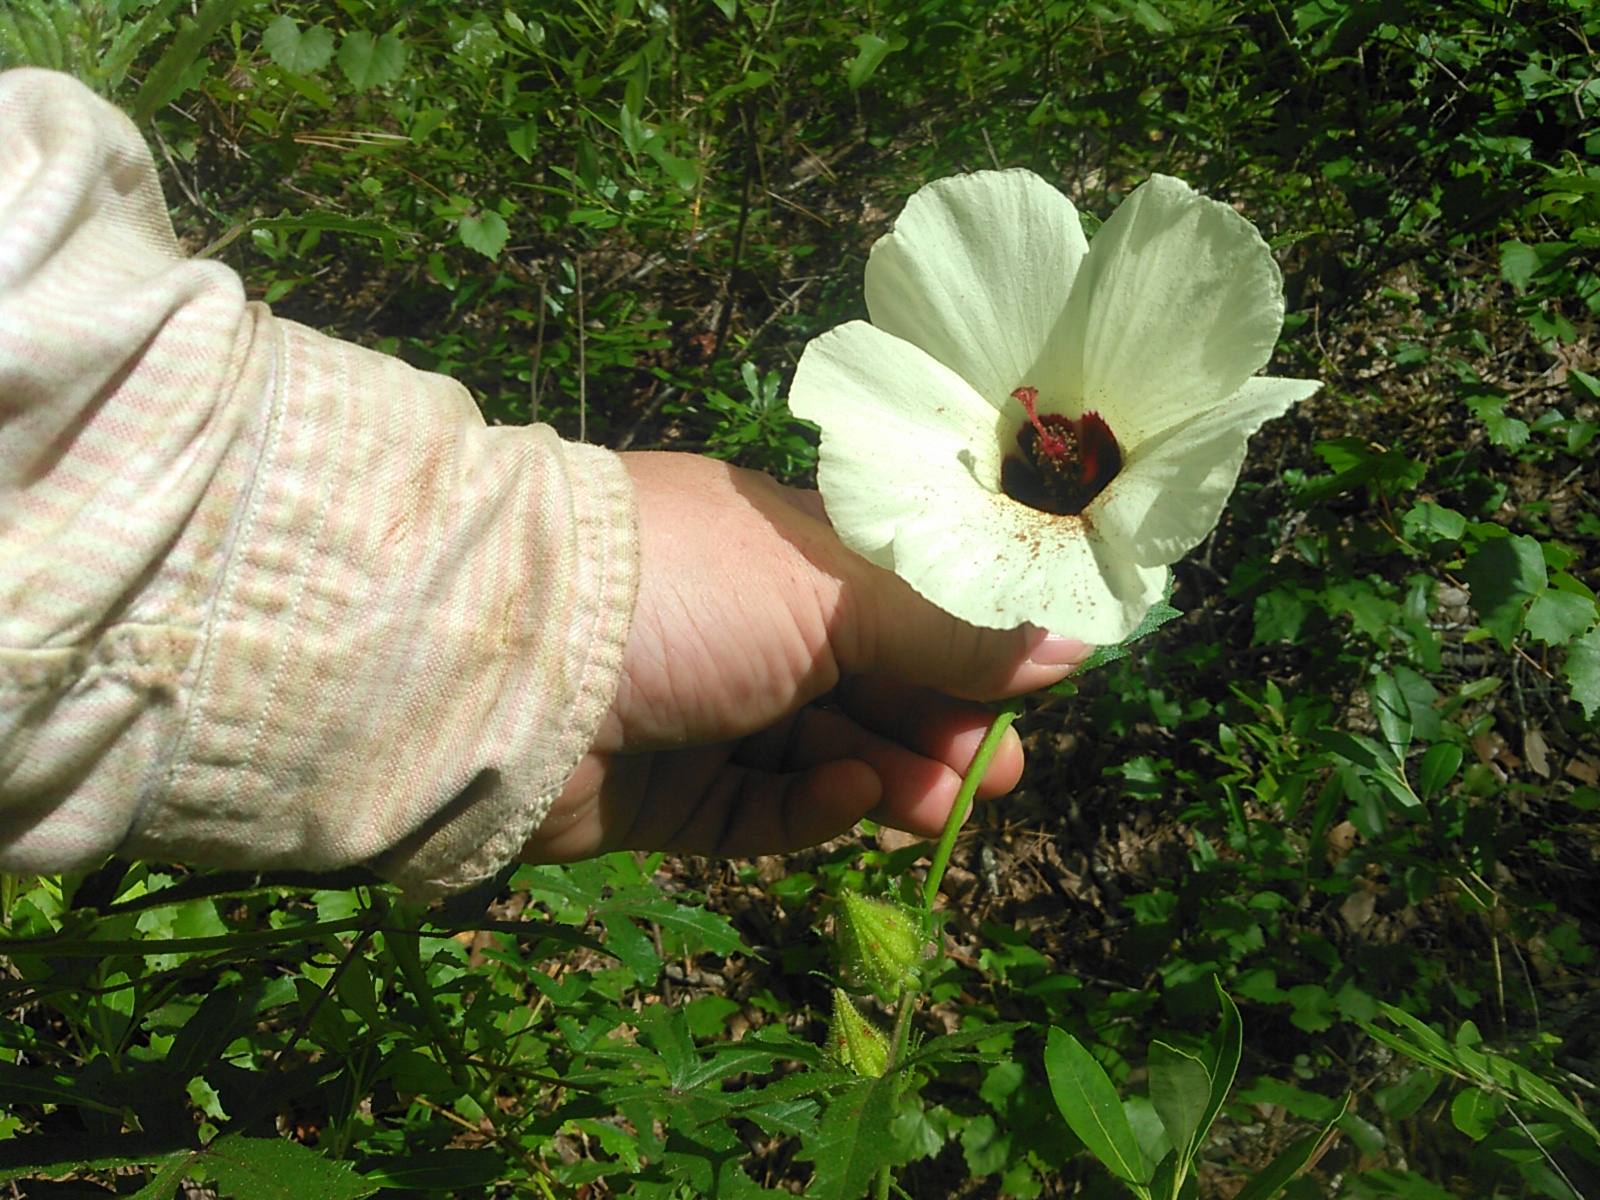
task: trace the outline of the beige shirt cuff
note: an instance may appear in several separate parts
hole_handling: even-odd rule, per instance
[[[23,873],[85,868],[110,852],[230,867],[325,869],[366,862],[420,896],[462,887],[494,874],[534,830],[590,743],[617,685],[638,577],[633,491],[616,455],[560,441],[549,428],[487,428],[459,384],[271,316],[221,264],[184,261],[172,236],[148,152],[128,120],[65,76],[21,70],[0,81],[0,374],[0,563],[0,869]]]

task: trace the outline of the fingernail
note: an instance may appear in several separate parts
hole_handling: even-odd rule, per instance
[[[1044,638],[1033,647],[1029,654],[1029,660],[1032,664],[1042,666],[1054,666],[1077,665],[1085,661],[1093,652],[1093,648],[1078,639],[1047,633]]]

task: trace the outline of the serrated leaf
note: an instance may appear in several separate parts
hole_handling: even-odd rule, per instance
[[[1403,531],[1408,539],[1431,541],[1458,541],[1465,531],[1466,519],[1461,513],[1430,502],[1421,502],[1414,506],[1403,515],[1402,522]]]
[[[1593,718],[1600,709],[1600,626],[1570,645],[1563,673],[1569,684],[1572,697],[1584,710],[1586,716]]]
[[[968,1052],[970,1048],[978,1044],[1027,1027],[1027,1022],[996,1022],[991,1024],[971,1027],[938,1037],[929,1041],[919,1050],[907,1056],[903,1061],[903,1066],[929,1064],[960,1059],[971,1061],[974,1056]]]
[[[1161,599],[1151,606],[1136,629],[1119,644],[1096,647],[1089,657],[1073,671],[1073,677],[1043,690],[1051,694],[1072,695],[1078,690],[1074,680],[1088,671],[1128,656],[1130,646],[1153,633],[1162,626],[1184,614],[1169,603],[1174,585],[1174,577],[1169,570]]]
[[[1544,264],[1534,247],[1520,241],[1508,241],[1500,245],[1501,274],[1504,279],[1519,291],[1525,291],[1536,273]]]
[[[491,210],[484,210],[475,215],[464,216],[459,222],[458,229],[463,244],[490,259],[497,258],[509,238],[509,228],[503,217]]]
[[[1052,1094],[1068,1126],[1113,1175],[1127,1183],[1142,1185],[1150,1178],[1152,1168],[1144,1159],[1115,1088],[1101,1065],[1075,1037],[1053,1026],[1049,1033],[1044,1058]]]
[[[191,1159],[188,1175],[218,1183],[220,1195],[238,1200],[360,1200],[378,1190],[379,1185],[358,1174],[346,1163],[335,1161],[296,1142],[274,1138],[249,1138],[230,1134],[218,1139]]]
[[[171,1200],[178,1190],[178,1186],[186,1174],[189,1161],[187,1156],[177,1156],[166,1163],[147,1183],[131,1196],[128,1200]]]
[[[414,1190],[437,1190],[441,1191],[485,1187],[499,1179],[506,1171],[505,1159],[497,1151],[477,1149],[421,1151],[380,1160],[368,1166],[361,1177],[378,1187]]]
[[[1535,596],[1529,607],[1525,621],[1528,632],[1536,639],[1548,645],[1562,645],[1582,634],[1600,619],[1600,612],[1593,601],[1582,595],[1567,591],[1549,588]]]
[[[0,1141],[0,1184],[25,1175],[40,1173],[60,1175],[70,1172],[107,1171],[121,1167],[187,1159],[187,1151],[194,1145],[193,1132],[176,1128],[158,1133],[104,1134],[34,1134]],[[13,1096],[0,1085],[0,1095]]]
[[[242,0],[203,0],[198,12],[181,20],[177,34],[171,40],[167,49],[146,74],[130,106],[130,111],[136,124],[142,125],[152,119],[158,110],[181,94],[204,74],[206,61],[202,54],[213,37],[230,21]]]
[[[0,1094],[9,1102],[41,1104],[59,1104],[76,1105],[114,1115],[120,1112],[116,1104],[107,1102],[109,1098],[99,1094],[94,1086],[82,1083],[71,1074],[48,1067],[31,1068],[0,1061]]]
[[[596,911],[603,913],[621,913],[640,919],[654,922],[662,927],[687,936],[708,950],[721,955],[746,952],[748,948],[726,917],[711,912],[702,906],[692,905],[672,897],[654,893],[638,898],[631,893],[607,902]]]
[[[262,44],[274,62],[285,70],[298,75],[310,74],[320,70],[332,59],[334,52],[334,37],[327,28],[317,25],[302,30],[291,16],[284,14],[275,19],[262,34]]]
[[[809,1200],[857,1200],[864,1195],[880,1167],[900,1165],[912,1159],[909,1150],[887,1134],[896,1116],[896,1100],[900,1085],[897,1071],[880,1078],[862,1080],[835,1095],[824,1114],[814,1139],[805,1145],[799,1157],[816,1162],[816,1171],[805,1194]]]
[[[400,77],[404,69],[406,58],[405,44],[393,33],[378,35],[359,31],[347,34],[340,47],[336,62],[354,89],[363,91],[392,82]]]
[[[1263,645],[1281,641],[1294,643],[1312,610],[1298,589],[1279,588],[1258,596],[1253,605],[1254,628],[1253,645]]]

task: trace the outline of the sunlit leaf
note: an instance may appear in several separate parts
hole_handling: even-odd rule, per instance
[[[1145,1162],[1115,1088],[1101,1065],[1076,1038],[1054,1026],[1049,1032],[1044,1058],[1052,1094],[1065,1120],[1084,1145],[1118,1178],[1133,1184],[1144,1184],[1151,1176],[1153,1165]]]
[[[291,16],[284,14],[276,18],[263,34],[262,43],[273,61],[285,70],[298,74],[309,74],[323,69],[334,55],[334,37],[328,29],[320,25],[314,25],[302,30]]]
[[[405,44],[393,32],[379,35],[358,31],[347,34],[338,51],[337,64],[356,91],[363,91],[395,81],[403,74],[406,60]]]

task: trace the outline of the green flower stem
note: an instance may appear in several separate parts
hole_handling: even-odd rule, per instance
[[[1003,735],[1024,708],[1021,699],[1011,699],[1002,704],[982,742],[963,781],[935,851],[923,889],[923,911],[931,915],[938,889],[948,865],[958,833],[966,819],[978,786],[998,748]]]
[[[1003,703],[994,718],[964,778],[936,848],[923,891],[923,915],[930,919],[940,883],[949,863],[957,836],[971,808],[978,786],[997,750],[1005,732],[1023,710],[1022,700],[1014,699]],[[914,1004],[911,988],[902,988],[896,1006],[896,1019],[890,1041],[889,1071],[894,1072],[906,1053]],[[887,1165],[877,1171],[872,1192],[873,1200],[889,1200],[893,1175]]]

